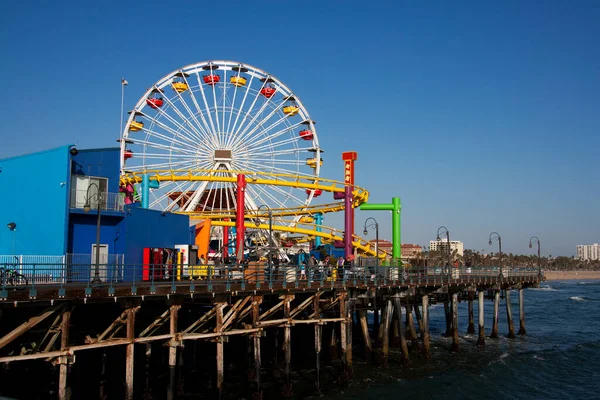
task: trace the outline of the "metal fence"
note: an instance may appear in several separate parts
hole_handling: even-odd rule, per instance
[[[413,267],[362,265],[338,266],[273,265],[264,263],[207,265],[150,264],[137,265],[123,264],[123,255],[113,255],[104,258],[100,264],[96,265],[91,255],[69,254],[63,258],[63,262],[44,263],[26,262],[1,262],[4,258],[0,258],[2,277],[0,289],[5,293],[8,287],[31,287],[33,291],[37,285],[54,284],[62,288],[66,287],[123,286],[131,285],[133,293],[138,285],[148,285],[151,292],[159,286],[189,285],[191,292],[197,286],[206,286],[210,292],[215,285],[225,286],[226,291],[233,285],[241,285],[241,289],[311,287],[405,285],[440,285],[452,283],[461,284],[498,283],[525,278],[537,279],[542,277],[539,270],[535,268],[464,267]]]
[[[122,212],[124,210],[125,200],[124,194],[103,192],[100,196],[100,207],[101,211],[118,211]],[[97,210],[98,206],[98,196],[92,196],[89,200],[86,196],[88,195],[87,190],[79,190],[73,189],[71,191],[70,204],[70,208],[76,208],[83,209],[87,203],[90,206],[91,210]]]

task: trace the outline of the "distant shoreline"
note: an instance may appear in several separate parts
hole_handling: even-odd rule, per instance
[[[600,271],[547,271],[543,273],[548,281],[553,280],[600,280]]]

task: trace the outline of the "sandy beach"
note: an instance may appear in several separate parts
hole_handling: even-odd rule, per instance
[[[600,271],[545,271],[544,274],[547,280],[600,280]]]

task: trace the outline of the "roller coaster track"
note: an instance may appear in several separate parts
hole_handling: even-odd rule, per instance
[[[194,170],[150,170],[135,172],[126,171],[121,177],[121,183],[130,184],[141,183],[143,175],[148,175],[149,179],[159,182],[196,181],[237,183],[237,175],[245,174],[247,184],[284,186],[308,190],[320,190],[333,193],[344,193],[347,185],[343,182],[311,176],[296,175],[290,174],[241,171],[228,171],[231,176],[214,176],[215,170],[196,169]],[[343,241],[343,232],[330,227],[320,226],[317,232],[317,225],[308,223],[289,221],[287,225],[274,224],[271,228],[275,231],[299,234],[308,238],[321,237],[326,242]],[[345,207],[343,202],[332,203],[271,210],[273,217],[288,217],[309,216],[318,213],[326,213],[343,211]],[[235,217],[235,210],[204,212],[174,212],[188,215],[193,219],[212,219],[212,226],[221,226],[234,227],[235,223],[224,219]],[[374,245],[354,234],[353,239],[353,246],[361,253],[372,256],[376,255]],[[353,185],[353,207],[356,208],[368,201],[369,193],[366,189]],[[269,229],[269,225],[260,222],[258,226],[253,221],[245,221],[245,227],[252,229]],[[267,210],[259,212],[252,212],[251,217],[263,219],[268,218]],[[308,225],[310,229],[298,227],[298,225]],[[383,258],[386,254],[380,251],[379,257]]]

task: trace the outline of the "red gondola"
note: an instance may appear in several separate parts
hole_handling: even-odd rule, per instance
[[[133,157],[133,153],[130,149],[126,149],[124,152],[124,156],[123,156],[125,160],[129,159]]]
[[[312,130],[308,129],[304,129],[299,132],[299,135],[302,139],[307,140],[313,140],[314,136]]]
[[[163,97],[150,97],[146,99],[146,102],[151,108],[156,109],[163,106],[164,102],[162,98]]]
[[[274,87],[270,86],[265,86],[265,87],[261,89],[260,93],[267,98],[270,98],[276,93],[276,89]]]
[[[317,197],[321,195],[322,194],[322,190],[320,189],[315,189],[314,192],[314,196],[312,197]],[[311,195],[309,194],[314,190],[308,189],[307,188],[306,192],[307,195]]]
[[[210,85],[214,85],[219,82],[220,82],[220,76],[216,74],[212,74],[208,75],[204,75],[203,77],[204,83]]]

